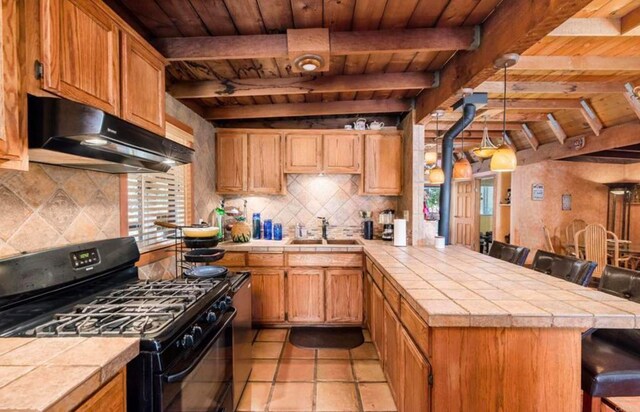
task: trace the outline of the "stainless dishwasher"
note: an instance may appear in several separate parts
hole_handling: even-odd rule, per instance
[[[238,272],[230,278],[233,306],[236,310],[237,314],[232,324],[233,334],[232,342],[233,364],[233,400],[234,410],[237,409],[239,401],[250,375],[252,366],[252,342],[253,338],[252,325],[251,290],[251,276],[250,272]]]

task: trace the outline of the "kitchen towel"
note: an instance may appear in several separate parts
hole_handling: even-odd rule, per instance
[[[393,241],[395,246],[407,246],[407,221],[404,219],[394,219],[394,237]]]

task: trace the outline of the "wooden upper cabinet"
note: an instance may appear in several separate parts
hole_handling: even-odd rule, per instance
[[[248,138],[246,134],[233,132],[218,132],[216,140],[216,191],[220,193],[241,193],[247,191],[247,180]]]
[[[100,1],[88,0],[41,0],[41,26],[42,60],[44,67],[43,88],[61,96],[87,104],[119,116],[120,112],[120,79],[119,26],[106,10],[107,6]]]
[[[333,323],[358,323],[362,322],[363,310],[363,276],[361,270],[353,269],[327,269],[325,273],[326,285],[325,289],[326,299],[326,321]]]
[[[365,161],[362,190],[363,194],[380,195],[400,195],[402,191],[402,138],[400,134],[369,134],[365,136],[365,152],[364,157]]]
[[[20,70],[18,56],[19,35],[17,1],[1,1],[0,6],[0,29],[2,49],[0,56],[0,167],[21,168],[13,162],[4,164],[4,160],[19,161],[26,151],[26,136],[21,137],[20,116],[20,107],[24,107],[20,85]]]
[[[165,61],[153,52],[147,46],[130,34],[122,33],[122,115],[123,119],[161,135],[165,135]]]
[[[322,269],[290,269],[287,274],[287,307],[288,321],[306,323],[324,321],[324,273]]]
[[[284,298],[285,280],[284,270],[272,269],[252,269],[252,318],[254,322],[285,322],[285,302]]]
[[[362,169],[362,135],[356,134],[324,134],[323,169],[325,173],[337,173],[354,174],[361,173]]]
[[[281,150],[281,135],[278,133],[263,133],[259,134],[249,134],[248,139],[248,191],[252,193],[267,194],[282,194],[284,186],[284,179]]]
[[[286,134],[284,138],[285,142],[285,160],[284,173],[318,173],[322,172],[322,136],[313,134]]]

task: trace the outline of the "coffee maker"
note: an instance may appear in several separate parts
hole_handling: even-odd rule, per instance
[[[394,226],[393,224],[395,216],[395,210],[389,209],[382,211],[379,216],[379,223],[383,225],[383,229],[381,238],[382,240],[391,241],[393,240],[394,232]]]

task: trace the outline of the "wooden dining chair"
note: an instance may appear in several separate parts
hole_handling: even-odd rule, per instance
[[[545,238],[545,251],[553,253],[556,253],[555,249],[549,229],[545,226],[543,226],[543,230]]]
[[[567,244],[566,249],[568,255],[573,255],[579,258],[583,257],[581,253],[580,247],[574,242],[576,233],[586,228],[587,224],[584,220],[580,219],[575,219],[565,228],[566,240]]]
[[[580,251],[581,245],[584,245],[584,259],[597,263],[593,276],[598,278],[610,260],[612,265],[619,266],[620,260],[619,242],[615,233],[608,231],[603,225],[597,224],[591,224],[575,233],[574,238],[574,244],[576,251]],[[614,245],[610,255],[609,250],[608,239],[612,239]]]

